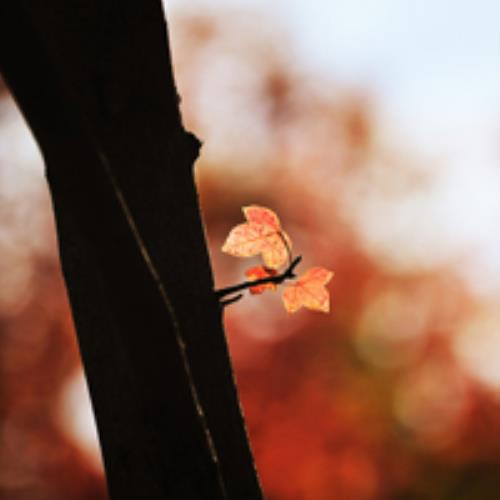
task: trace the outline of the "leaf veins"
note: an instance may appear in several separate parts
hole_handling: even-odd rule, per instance
[[[282,229],[278,216],[271,210],[267,208],[255,205],[242,208],[247,222],[238,225],[231,230],[221,250],[233,256],[242,257],[250,257],[261,254],[265,267],[272,269],[278,269],[290,259],[291,253],[291,241],[289,237]]]
[[[313,267],[298,278],[296,282],[286,287],[283,294],[283,300],[285,308],[289,313],[297,312],[301,307],[305,307],[311,310],[328,313],[330,309],[330,304],[329,293],[325,286],[330,281],[333,276],[333,272],[321,267]]]

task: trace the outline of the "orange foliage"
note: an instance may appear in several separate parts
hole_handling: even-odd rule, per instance
[[[285,288],[283,295],[283,300],[286,310],[291,313],[295,312],[303,306],[314,311],[329,312],[329,293],[325,286],[333,277],[333,273],[321,267],[313,267],[300,276],[297,281]]]
[[[254,266],[245,271],[245,275],[252,281],[260,280],[260,279],[272,277],[277,275],[276,270],[264,267],[265,266]],[[255,294],[261,294],[266,290],[270,290],[275,291],[277,287],[273,282],[257,285],[250,287],[250,293]]]
[[[248,222],[239,225],[232,229],[221,250],[233,256],[242,257],[250,257],[261,254],[266,267],[273,269],[277,269],[283,265],[289,258],[290,254],[291,242],[288,236],[282,229],[277,215],[271,210],[263,207],[255,206],[243,207],[243,212]]]
[[[291,269],[296,265],[292,263],[291,246],[291,241],[289,237],[281,228],[278,216],[272,210],[259,206],[253,205],[242,208],[248,222],[237,226],[232,229],[222,248],[224,252],[240,257],[250,257],[261,253],[265,265],[252,267],[244,273],[253,281],[260,280],[277,276],[276,270],[288,260]],[[329,294],[325,286],[333,276],[332,272],[320,267],[314,267],[305,272],[297,281],[286,287],[282,297],[285,308],[289,313],[293,313],[304,307],[314,311],[329,312]],[[259,295],[268,289],[276,290],[276,283],[271,281],[250,287],[250,293]],[[288,279],[293,276],[284,276]]]

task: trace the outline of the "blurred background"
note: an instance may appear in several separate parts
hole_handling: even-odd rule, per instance
[[[299,270],[318,264],[336,272],[330,288],[332,312],[328,315],[304,311],[288,316],[280,302],[280,292],[248,297],[227,309],[225,320],[244,411],[266,498],[278,500],[442,499],[481,500],[500,499],[500,29],[500,3],[494,0],[421,2],[386,0],[275,0],[213,0],[185,2],[170,0],[166,5],[174,63],[186,127],[196,133],[205,143],[196,169],[217,287],[241,281],[248,262],[222,254],[220,247],[230,228],[242,220],[241,205],[260,204],[276,210],[304,261]],[[58,260],[53,221],[40,155],[6,88],[0,83],[0,497],[9,500],[104,500],[106,496],[99,450]]]

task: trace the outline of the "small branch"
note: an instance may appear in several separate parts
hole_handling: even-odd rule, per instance
[[[271,276],[252,281],[246,281],[239,284],[216,290],[214,293],[219,299],[225,296],[247,289],[251,287],[269,283],[272,283],[278,285],[289,279],[296,278],[295,269],[302,259],[302,256],[296,256],[291,262],[288,267],[283,273],[273,276]],[[242,297],[238,297],[233,300],[229,298],[229,301],[221,301],[221,304],[226,305],[237,300]]]
[[[220,300],[220,306],[225,307],[235,302],[236,302],[242,298],[243,298],[243,294],[241,293],[237,295],[224,300]]]

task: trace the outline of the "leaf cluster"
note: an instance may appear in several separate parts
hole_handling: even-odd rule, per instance
[[[248,288],[252,294],[260,294],[266,291],[276,291],[278,286],[289,280],[296,280],[284,286],[282,298],[285,309],[291,314],[303,307],[316,311],[329,312],[330,308],[330,302],[329,293],[326,286],[333,276],[333,272],[321,267],[312,267],[297,278],[294,270],[301,260],[300,256],[293,258],[292,253],[292,241],[288,234],[283,230],[279,218],[270,208],[254,205],[243,207],[243,213],[247,221],[236,226],[231,230],[222,247],[222,251],[236,257],[248,258],[260,255],[263,261],[262,265],[251,267],[244,272],[249,281],[215,292],[220,297]],[[225,300],[224,304],[230,303],[242,297],[239,296]],[[286,269],[280,272],[286,265]]]

